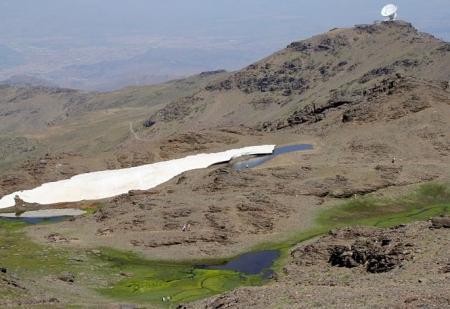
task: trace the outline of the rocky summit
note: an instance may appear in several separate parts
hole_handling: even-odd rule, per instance
[[[232,168],[232,161],[182,173],[169,181],[149,190],[135,190],[109,199],[52,205],[21,204],[26,208],[80,208],[89,210],[88,214],[58,223],[15,227],[2,223],[2,249],[12,257],[0,262],[0,305],[5,306],[23,306],[125,308],[241,308],[450,308],[448,292],[450,264],[448,203],[450,133],[450,44],[418,30],[405,21],[390,21],[344,29],[338,28],[302,41],[294,42],[277,52],[236,72],[214,71],[159,85],[134,87],[106,93],[100,93],[39,86],[0,86],[0,196],[89,172],[125,168],[180,158],[194,154],[216,152],[256,145],[274,144],[278,146],[306,144],[313,148],[276,156],[259,166],[240,170]],[[197,300],[190,294],[167,295],[149,291],[156,286],[168,287],[174,276],[169,270],[163,280],[153,271],[142,271],[142,260],[176,263],[223,261],[249,251],[276,247],[284,250],[269,279],[259,286],[227,288],[224,279],[215,284]],[[133,269],[127,253],[108,259],[109,249],[136,254],[140,258]],[[124,281],[126,286],[113,296],[96,291],[110,289]],[[39,261],[54,268],[32,268]],[[149,295],[157,295],[159,303],[148,301]],[[13,240],[20,236],[26,248]],[[17,256],[30,258],[16,263]]]

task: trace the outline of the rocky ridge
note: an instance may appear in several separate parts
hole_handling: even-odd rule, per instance
[[[273,308],[276,303],[278,308],[317,308],[321,307],[340,308],[355,306],[359,308],[420,308],[433,307],[446,308],[450,306],[450,299],[447,292],[450,275],[450,263],[447,243],[450,235],[444,226],[450,224],[450,216],[432,218],[426,222],[418,222],[386,229],[359,226],[337,229],[308,244],[302,244],[291,250],[290,258],[282,273],[272,276],[272,282],[263,288],[241,288],[210,299],[184,305],[187,309],[194,308],[216,309],[221,308]]]

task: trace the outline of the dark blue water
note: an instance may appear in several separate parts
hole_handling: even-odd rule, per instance
[[[202,269],[211,269],[230,270],[240,272],[249,275],[256,275],[260,274],[264,279],[270,276],[274,272],[270,269],[276,259],[280,257],[280,252],[277,250],[265,250],[265,251],[243,254],[238,258],[221,265],[200,265],[195,267]],[[278,155],[296,151],[309,150],[313,149],[312,144],[295,144],[297,145],[292,145],[276,148],[272,154],[257,156],[253,158],[233,164],[232,168],[237,170],[242,169],[255,167],[264,163]]]
[[[53,223],[58,222],[69,219],[73,216],[56,216],[54,217],[44,217],[46,218],[40,217],[0,217],[1,219],[12,222],[24,222],[30,224],[45,223],[43,222]]]
[[[314,147],[310,144],[295,144],[297,145],[292,145],[280,147],[275,149],[273,153],[269,155],[262,155],[243,161],[233,164],[232,167],[234,169],[239,170],[247,168],[252,168],[262,164],[266,162],[272,158],[278,155],[285,154],[291,152],[306,150],[310,150]]]
[[[256,275],[261,274],[263,278],[267,278],[269,276],[273,273],[270,269],[276,259],[280,257],[280,252],[277,250],[266,250],[257,252],[244,254],[234,260],[229,261],[224,264],[218,265],[202,265],[196,266],[196,268],[203,269],[231,270],[234,271],[241,272],[248,275]]]

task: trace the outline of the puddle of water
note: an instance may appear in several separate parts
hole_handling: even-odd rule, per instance
[[[76,216],[86,213],[86,211],[77,209],[69,208],[64,209],[46,209],[26,211],[17,216],[16,213],[0,213],[0,218],[12,222],[24,222],[30,224],[34,224],[46,222],[53,223],[58,222],[69,219]]]
[[[66,220],[71,218],[74,216],[57,216],[53,217],[0,217],[2,219],[6,221],[15,222],[24,222],[30,224],[35,224],[47,222],[50,223],[54,223]]]
[[[273,153],[269,155],[264,155],[255,157],[244,161],[238,162],[232,165],[233,169],[239,170],[247,168],[253,168],[262,164],[266,162],[272,158],[278,155],[285,154],[291,152],[306,150],[310,150],[314,147],[310,144],[297,144],[295,145],[291,145],[280,147],[275,149]]]
[[[298,144],[294,145],[290,145],[277,148],[276,147],[273,153],[273,156],[279,155],[291,152],[306,150],[312,150],[313,148],[314,147],[310,144]]]
[[[247,275],[256,275],[261,274],[264,279],[270,276],[274,272],[269,269],[273,264],[276,259],[280,257],[280,252],[277,250],[266,250],[252,253],[247,253],[242,255],[238,258],[234,260],[228,261],[227,263],[219,265],[202,265],[196,266],[196,268],[203,269],[228,270],[236,271],[243,273]]]

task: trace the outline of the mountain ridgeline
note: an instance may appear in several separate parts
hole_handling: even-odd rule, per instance
[[[0,86],[0,151],[3,155],[0,168],[7,168],[25,158],[50,152],[73,152],[85,154],[111,151],[138,136],[149,140],[168,138],[175,133],[233,126],[243,126],[262,131],[274,131],[306,124],[319,123],[323,126],[338,122],[363,122],[399,118],[426,108],[432,100],[447,100],[450,75],[450,44],[425,33],[420,32],[409,23],[401,21],[391,21],[342,29],[337,28],[305,40],[291,43],[285,48],[238,71],[230,73],[222,70],[206,72],[183,79],[157,85],[128,87],[115,91],[103,93],[42,86],[21,87],[10,85]],[[400,102],[392,108],[386,102]]]
[[[410,24],[402,21],[394,21],[368,25],[358,25],[350,29],[334,29],[306,40],[291,43],[284,49],[235,73],[209,84],[202,90],[194,94],[172,102],[151,116],[150,120],[156,123],[168,123],[172,126],[186,127],[187,119],[198,122],[196,127],[201,128],[241,124],[266,130],[279,129],[305,122],[309,123],[319,121],[325,117],[326,112],[335,108],[348,109],[382,94],[394,94],[398,87],[405,84],[404,78],[426,80],[442,90],[448,89],[450,60],[450,44],[425,33],[421,33]]]

